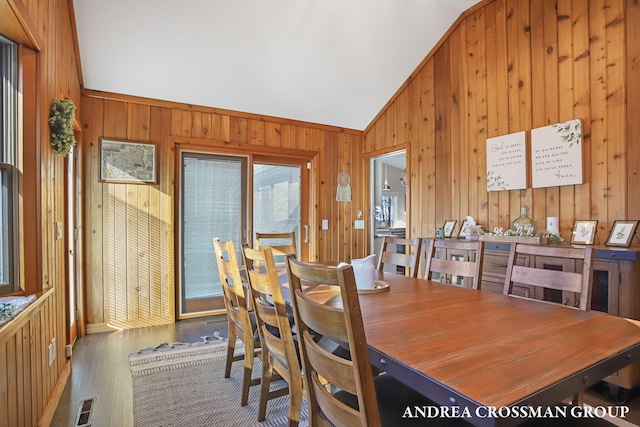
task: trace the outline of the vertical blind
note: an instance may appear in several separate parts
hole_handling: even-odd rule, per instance
[[[183,159],[183,276],[185,297],[189,299],[221,295],[222,291],[214,256],[213,238],[218,237],[223,241],[233,240],[239,261],[242,259],[240,250],[242,241],[243,219],[242,159],[226,159],[185,155]]]

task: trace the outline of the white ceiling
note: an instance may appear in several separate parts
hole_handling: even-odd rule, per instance
[[[298,120],[362,130],[368,125],[461,13],[477,2],[473,0],[103,0],[74,0],[84,88]]]

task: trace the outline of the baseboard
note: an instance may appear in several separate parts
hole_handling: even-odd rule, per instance
[[[55,414],[58,405],[71,372],[71,359],[66,359],[64,366],[54,388],[41,417],[38,423],[38,427],[49,427]]]

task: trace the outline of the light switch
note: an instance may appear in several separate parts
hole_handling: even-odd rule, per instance
[[[355,229],[364,229],[365,227],[365,221],[363,220],[355,220],[355,225],[354,223]]]
[[[329,226],[328,225],[328,219],[322,219],[322,230],[328,230]]]

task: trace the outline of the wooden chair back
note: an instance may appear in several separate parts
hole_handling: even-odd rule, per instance
[[[291,253],[297,254],[295,231],[289,233],[256,233],[256,243],[255,248],[258,249],[268,247],[272,249],[273,255],[282,256]]]
[[[259,382],[251,378],[253,369],[253,361],[261,344],[259,340],[255,338],[255,328],[249,312],[242,279],[240,273],[233,241],[221,242],[218,237],[213,239],[216,260],[227,314],[229,339],[225,371],[225,378],[229,378],[232,362],[243,360],[244,369],[241,402],[241,406],[247,405],[248,401],[249,387]],[[242,354],[235,355],[235,347],[237,338],[242,341],[245,348]]]
[[[418,277],[418,266],[421,253],[422,239],[417,238],[413,239],[400,238],[385,236],[381,248],[380,257],[378,263],[377,269],[383,271],[385,263],[403,267],[410,269],[410,276],[414,277]],[[404,253],[398,253],[397,249],[398,245],[404,247]],[[395,245],[396,251],[391,251],[388,245]]]
[[[263,364],[261,394],[258,421],[263,421],[265,417],[267,400],[284,394],[270,392],[270,384],[274,370],[284,379],[288,382],[290,399],[289,412],[289,426],[299,424],[302,399],[302,379],[301,368],[296,349],[291,328],[273,255],[272,248],[252,249],[243,244],[243,251],[248,280],[253,298],[258,328],[262,345],[262,358]]]
[[[438,273],[440,282],[455,284],[462,277],[462,285],[474,289],[479,289],[482,272],[484,242],[480,241],[456,240],[444,240],[432,239],[425,251],[425,273],[424,278],[428,280],[434,280],[433,273]]]
[[[338,268],[308,264],[300,262],[290,255],[287,259],[287,269],[303,365],[309,399],[309,415],[310,426],[326,425],[325,419],[335,426],[380,426],[380,417],[373,378],[352,265]],[[329,285],[339,287],[342,298],[342,308],[316,303],[303,292],[303,286],[309,284]],[[311,330],[336,342],[348,344],[350,355],[349,360],[327,351],[314,342]],[[357,410],[344,404],[328,391],[335,387],[357,397]]]
[[[591,294],[594,250],[592,246],[580,247],[533,245],[515,243],[511,245],[503,293],[507,295],[514,295],[514,284],[520,288],[534,290],[527,295],[519,295],[528,298],[542,299],[543,293],[535,289],[555,289],[563,292],[563,305],[572,299],[565,296],[567,292],[575,294],[575,302],[572,306],[581,310],[589,310],[591,305]],[[553,260],[554,265],[564,265],[563,270],[559,270],[542,268],[540,259],[546,259]],[[516,260],[524,256],[527,261],[525,265],[518,265]]]

